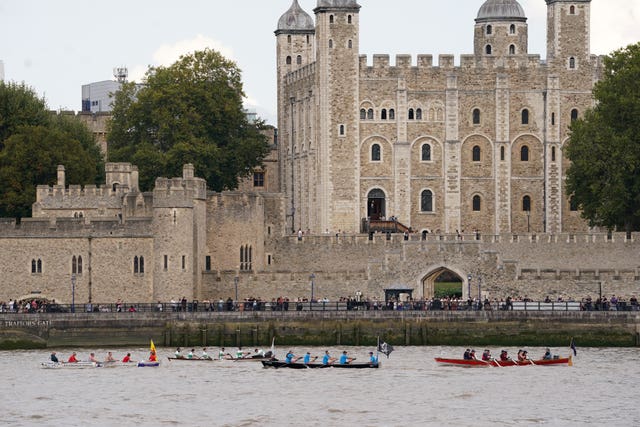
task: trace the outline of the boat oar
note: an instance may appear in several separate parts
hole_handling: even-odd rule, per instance
[[[503,367],[499,362],[498,360],[494,358],[493,360],[492,358],[493,363],[494,363],[499,367]]]

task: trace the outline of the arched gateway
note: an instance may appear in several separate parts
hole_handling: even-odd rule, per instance
[[[462,269],[456,267],[432,266],[426,270],[427,272],[421,276],[420,276],[418,284],[418,289],[421,290],[422,296],[427,299],[434,297],[437,279],[444,274],[449,274],[458,278],[462,284],[462,290],[463,298],[468,298],[468,289],[466,276]]]

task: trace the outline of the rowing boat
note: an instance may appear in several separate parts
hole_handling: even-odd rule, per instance
[[[169,362],[170,361],[180,361],[201,362],[210,362],[218,360],[219,359],[207,358],[198,358],[178,357],[168,357]]]
[[[488,361],[478,360],[453,359],[447,358],[435,358],[435,362],[445,365],[461,366],[480,367],[487,367],[491,366],[495,367],[518,366],[538,366],[565,365],[572,366],[572,356],[565,358],[542,359],[538,360],[529,360],[519,361],[510,359],[508,360],[499,360],[493,359]]]
[[[156,367],[160,366],[160,362],[158,361],[140,361],[137,363],[137,367]]]
[[[355,369],[379,368],[380,364],[378,363],[361,363],[339,364],[330,364],[312,363],[306,364],[297,362],[287,363],[283,361],[271,360],[263,360],[262,363],[264,367],[280,368],[299,369],[311,369],[332,368]]]
[[[96,368],[105,366],[102,363],[98,362],[83,361],[77,362],[56,362],[48,361],[41,363],[41,367],[47,369],[77,369]]]

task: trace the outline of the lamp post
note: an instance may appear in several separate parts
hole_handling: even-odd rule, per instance
[[[478,275],[478,301],[481,301],[481,283],[482,279],[481,275]]]
[[[315,277],[316,277],[314,273],[311,273],[310,277],[311,283],[311,296],[310,303],[313,303],[314,299],[314,283]]]
[[[71,275],[72,293],[72,299],[71,312],[74,313],[75,313],[75,293],[76,275],[74,274]]]
[[[471,289],[471,281],[472,277],[471,274],[468,274],[467,278],[468,280],[468,297],[470,300],[471,296],[471,292],[470,287]]]
[[[234,277],[235,293],[235,303],[237,306],[238,300],[238,284],[239,278],[237,275]]]

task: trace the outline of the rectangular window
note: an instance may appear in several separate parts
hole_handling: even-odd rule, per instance
[[[254,187],[264,187],[265,180],[265,176],[264,172],[255,172],[254,175]]]
[[[206,256],[205,259],[205,271],[211,271],[211,256]]]
[[[267,257],[267,264],[270,265],[272,264],[272,258],[271,254],[268,254]]]
[[[164,255],[163,260],[163,267],[164,271],[167,271],[168,269],[168,255]]]
[[[183,255],[182,258],[182,270],[185,270],[186,268],[186,256]]]

